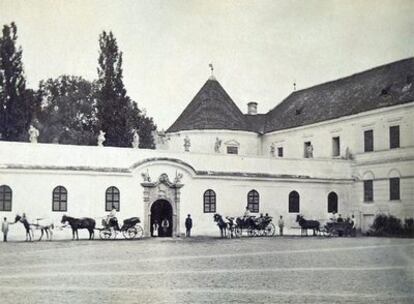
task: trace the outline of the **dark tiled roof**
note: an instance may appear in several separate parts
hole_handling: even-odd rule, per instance
[[[213,79],[209,79],[174,123],[166,132],[175,132],[183,130],[206,129],[248,130],[248,126],[246,122],[243,114],[223,88],[219,83],[219,82]]]
[[[293,93],[273,109],[266,114],[249,115],[242,113],[222,87],[216,80],[208,80],[183,112],[166,132],[176,132],[181,130],[210,129],[240,130],[256,132],[260,134],[274,131],[302,126],[385,107],[397,105],[414,101],[414,57],[391,63],[343,78],[298,91]]]
[[[315,123],[355,114],[371,110],[405,103],[414,101],[414,58],[410,58],[378,67],[344,78],[295,92],[290,95],[281,103],[268,113],[265,128],[265,132],[291,128]]]
[[[247,129],[245,130],[255,132],[262,134],[264,133],[264,128],[267,114],[257,114],[253,115],[249,114],[245,114],[244,116],[246,121],[247,127]]]

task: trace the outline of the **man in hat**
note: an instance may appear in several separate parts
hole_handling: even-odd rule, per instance
[[[191,237],[191,231],[193,224],[191,217],[191,216],[189,213],[188,215],[185,222],[186,232],[186,237]]]

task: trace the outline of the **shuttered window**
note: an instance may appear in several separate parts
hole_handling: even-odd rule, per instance
[[[364,132],[364,152],[369,152],[374,151],[373,131],[374,130],[367,130],[365,131]]]
[[[390,200],[400,200],[400,178],[396,177],[397,178],[390,178],[389,180],[389,184]]]
[[[372,202],[374,198],[373,191],[373,180],[365,180],[363,184],[364,190],[364,202]]]
[[[400,146],[400,131],[399,126],[391,126],[389,129],[390,147],[390,149],[399,148]]]

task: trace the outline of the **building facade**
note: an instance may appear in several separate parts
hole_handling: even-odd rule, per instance
[[[0,142],[0,216],[11,218],[17,213],[25,212],[33,223],[36,218],[48,218],[59,221],[63,214],[79,217],[87,216],[99,219],[115,205],[120,219],[138,215],[142,219],[145,233],[150,236],[152,222],[167,218],[170,224],[168,234],[175,236],[184,231],[184,219],[190,213],[194,223],[194,234],[218,234],[213,218],[214,213],[239,217],[247,205],[253,214],[266,213],[275,217],[283,214],[289,233],[296,233],[296,215],[300,213],[307,218],[326,220],[333,210],[346,216],[354,215],[363,231],[367,231],[377,213],[388,213],[403,219],[414,216],[414,57],[379,67],[344,78],[295,92],[266,114],[257,114],[257,102],[248,103],[248,113],[243,114],[217,80],[211,77],[205,84],[170,128],[156,138],[157,150],[122,148]]]

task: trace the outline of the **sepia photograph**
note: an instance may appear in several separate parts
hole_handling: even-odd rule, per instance
[[[0,0],[0,304],[126,304],[306,303],[407,304],[414,302],[414,0]]]

